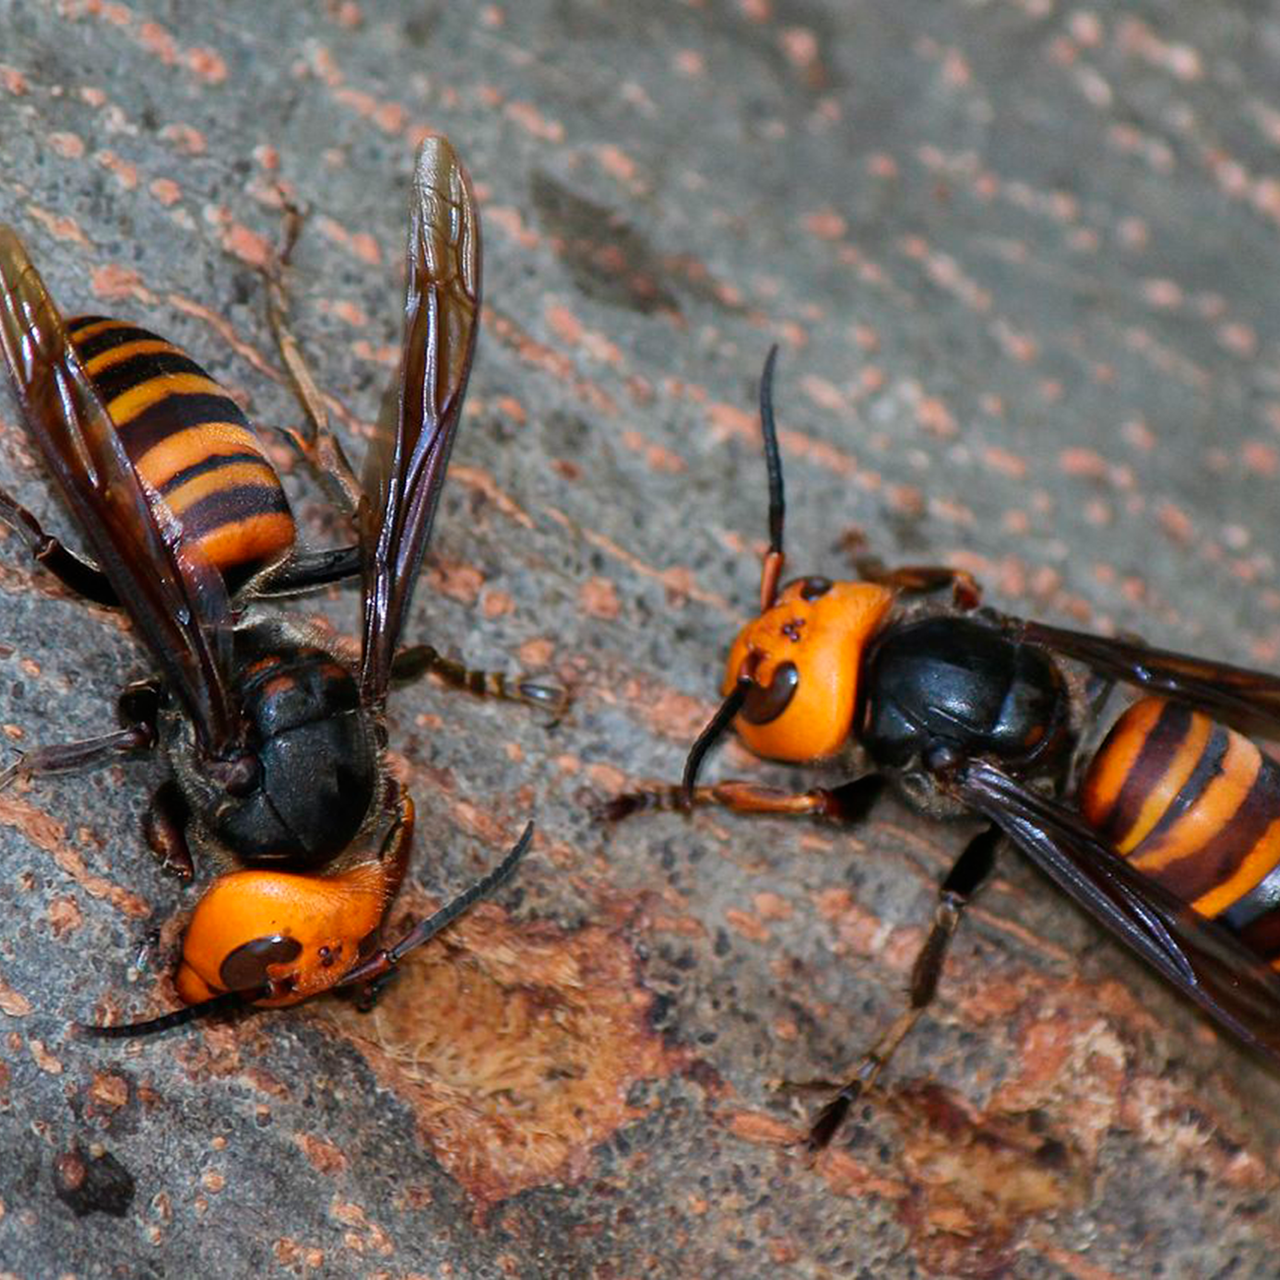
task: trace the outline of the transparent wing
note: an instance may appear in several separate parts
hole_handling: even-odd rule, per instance
[[[367,704],[378,706],[385,700],[395,648],[411,599],[438,502],[463,403],[478,331],[481,259],[478,211],[468,175],[447,140],[438,136],[425,141],[417,157],[412,198],[404,339],[399,375],[384,403],[376,436],[369,449],[362,480],[363,496],[358,517],[363,563],[364,613],[362,691]]]
[[[105,406],[78,359],[61,316],[14,230],[0,225],[0,343],[27,425],[84,533],[97,560],[169,684],[189,710],[204,748],[217,755],[231,740],[235,727],[227,696],[233,614],[222,578],[197,545],[184,539],[182,528],[156,493],[149,491],[129,460]]]

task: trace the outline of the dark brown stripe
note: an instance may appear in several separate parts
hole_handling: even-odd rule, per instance
[[[131,459],[136,463],[152,448],[177,432],[215,422],[231,422],[251,431],[248,421],[235,403],[226,396],[204,393],[174,393],[149,406],[126,424],[118,426],[120,437]]]
[[[78,333],[91,326],[109,321],[113,323],[122,323],[114,320],[110,317],[92,314],[76,316],[66,320],[67,330],[73,341]]]
[[[115,322],[113,327],[92,335],[80,342],[76,337],[76,332],[103,321],[99,318],[89,317],[84,324],[80,324],[71,334],[77,352],[83,361],[87,361],[106,352],[135,341],[167,341],[150,331],[136,326]]]
[[[197,538],[203,537],[219,529],[259,515],[288,514],[289,510],[281,489],[274,485],[240,485],[209,494],[183,511],[181,519],[184,531],[190,536]]]
[[[189,480],[236,463],[249,462],[266,465],[262,456],[256,452],[246,451],[224,454],[212,454],[176,473],[160,487],[160,494],[167,496]]]
[[[1236,810],[1211,839],[1190,855],[1150,874],[1184,901],[1191,902],[1223,883],[1238,869],[1243,859],[1262,838],[1268,828],[1280,815],[1280,774],[1264,760],[1254,782]]]
[[[1148,732],[1132,768],[1128,772],[1110,809],[1094,826],[1112,844],[1119,844],[1138,819],[1144,803],[1153,788],[1152,783],[1164,776],[1190,731],[1192,721],[1190,708],[1182,704],[1166,702],[1156,722]]]
[[[1220,725],[1214,724],[1196,765],[1164,813],[1132,856],[1136,856],[1150,842],[1159,838],[1168,831],[1188,812],[1200,802],[1205,790],[1222,772],[1230,741],[1228,731]]]
[[[115,397],[157,378],[177,374],[192,374],[208,378],[206,371],[192,359],[176,350],[167,352],[143,353],[123,360],[90,376],[103,399],[109,403]]]
[[[1240,940],[1253,952],[1268,960],[1275,958],[1280,951],[1280,910],[1272,910],[1258,917],[1247,926],[1239,931]]]

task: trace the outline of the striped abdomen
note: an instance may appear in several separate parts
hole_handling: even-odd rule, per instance
[[[233,590],[256,573],[287,555],[294,542],[295,524],[277,475],[242,411],[199,365],[178,348],[149,331],[115,320],[86,315],[67,322],[72,343],[109,411],[125,449],[143,481],[158,494]]]
[[[1204,916],[1218,918],[1280,969],[1280,769],[1249,739],[1185,705],[1147,697],[1130,707],[1114,726],[1091,763],[1081,788],[1080,803],[1084,816],[1111,847]]]

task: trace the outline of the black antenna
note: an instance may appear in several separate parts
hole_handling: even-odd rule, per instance
[[[344,986],[378,977],[393,969],[408,953],[429,941],[452,923],[478,901],[490,895],[510,878],[530,847],[535,827],[531,820],[526,826],[518,842],[495,868],[412,929],[393,946],[376,952],[350,972],[337,986]]]
[[[226,992],[197,1003],[151,1019],[112,1025],[85,1023],[73,1024],[78,1033],[92,1038],[107,1039],[120,1039],[155,1035],[229,1009],[248,1007],[253,1001],[270,994],[270,987],[263,986],[258,988]]]
[[[737,715],[753,686],[750,680],[739,681],[723,702],[693,744],[687,757],[682,782],[686,805],[692,807],[697,776],[703,761],[710,749]]]
[[[760,414],[769,493],[769,548],[762,565],[761,594],[761,612],[772,606],[785,558],[783,543],[785,512],[784,482],[773,405],[773,377],[779,345],[775,344],[769,348],[762,372],[760,386]]]

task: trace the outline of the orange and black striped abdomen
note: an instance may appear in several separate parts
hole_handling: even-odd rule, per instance
[[[1091,763],[1081,788],[1080,803],[1084,816],[1113,849],[1203,915],[1219,919],[1280,967],[1280,769],[1249,739],[1187,705],[1146,697],[1129,708],[1114,726]]]
[[[293,546],[296,527],[277,475],[243,413],[210,376],[180,348],[144,329],[116,320],[87,315],[67,322],[73,346],[109,411],[125,449],[141,478],[159,495],[233,590],[260,570],[285,557]]]

